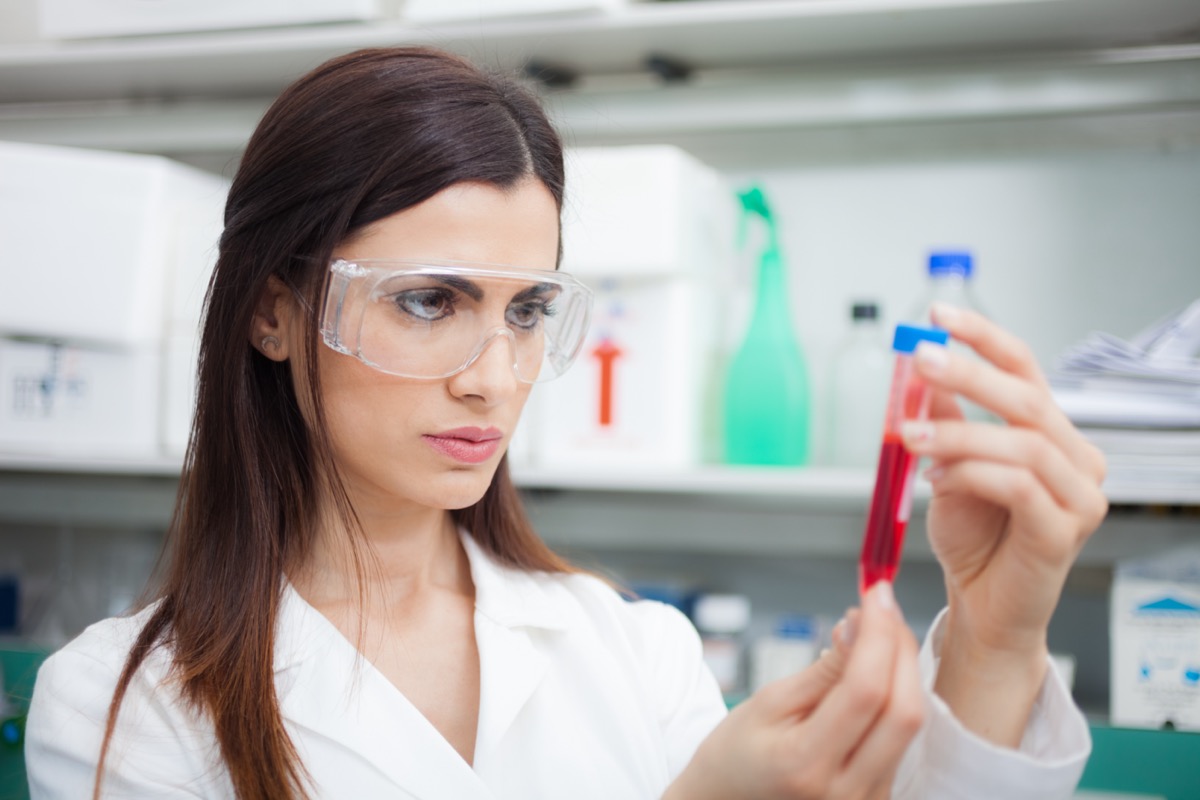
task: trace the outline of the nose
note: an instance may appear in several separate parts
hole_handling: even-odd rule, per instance
[[[515,394],[521,383],[515,371],[515,345],[512,332],[507,329],[495,331],[484,344],[476,358],[462,371],[450,377],[448,385],[451,393],[458,397],[473,397],[481,399],[487,407],[500,405]]]

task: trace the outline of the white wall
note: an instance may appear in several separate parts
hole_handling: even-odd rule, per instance
[[[0,44],[31,42],[38,40],[37,23],[37,0],[0,0]]]
[[[1101,152],[1082,155],[1046,154],[900,163],[830,164],[756,172],[726,172],[731,189],[761,181],[779,217],[795,317],[815,388],[814,419],[819,422],[827,410],[826,379],[834,346],[848,327],[849,306],[856,297],[877,297],[889,324],[908,313],[924,286],[926,255],[933,246],[963,246],[976,253],[977,293],[987,312],[1030,343],[1044,368],[1051,369],[1061,350],[1097,329],[1126,337],[1200,295],[1200,150],[1177,152]],[[734,315],[744,317],[745,295]]]

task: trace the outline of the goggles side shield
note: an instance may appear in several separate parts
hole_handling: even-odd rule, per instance
[[[448,377],[469,367],[497,337],[507,339],[515,375],[526,383],[542,382],[562,375],[573,362],[587,334],[592,301],[591,290],[570,275],[558,272],[445,262],[432,263],[385,260],[338,260],[331,263],[322,304],[321,335],[326,345],[383,372],[403,377],[433,379]]]

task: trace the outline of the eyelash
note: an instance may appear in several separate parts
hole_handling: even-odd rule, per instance
[[[459,303],[458,294],[442,289],[412,289],[393,294],[389,299],[400,313],[423,322],[435,324],[451,317]],[[534,309],[538,314],[537,321],[532,325],[523,325],[519,323],[513,323],[517,328],[527,332],[535,330],[541,321],[555,315],[556,309],[543,298],[535,298],[509,307],[510,312],[513,308]],[[419,303],[430,300],[437,300],[440,309],[449,306],[448,312],[442,311],[435,317],[426,317],[411,310],[406,305],[406,301],[415,301]]]

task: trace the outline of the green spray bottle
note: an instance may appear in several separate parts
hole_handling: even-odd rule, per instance
[[[780,250],[775,221],[761,189],[754,187],[738,195],[743,208],[740,226],[740,247],[746,247],[748,224],[757,216],[765,225],[766,241],[759,260],[756,299],[752,318],[745,338],[727,370],[723,397],[724,449],[726,463],[735,464],[774,465],[801,465],[807,461],[809,453],[810,392],[806,366],[790,315],[784,263]]]

